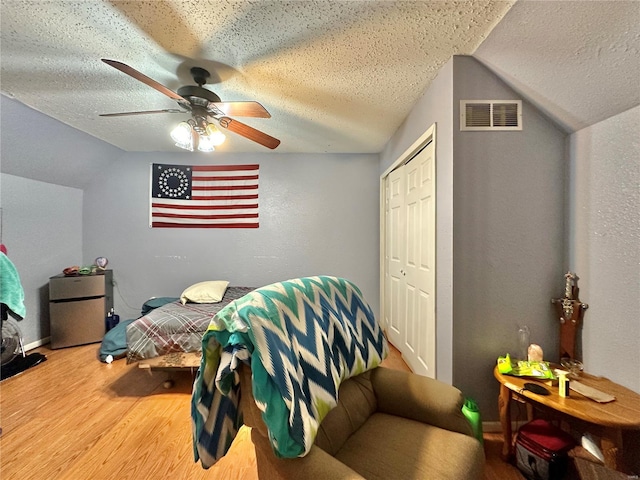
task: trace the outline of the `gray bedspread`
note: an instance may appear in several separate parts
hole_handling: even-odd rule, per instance
[[[217,303],[207,304],[188,303],[184,305],[179,301],[172,302],[155,309],[131,323],[127,328],[127,362],[129,363],[174,352],[193,352],[202,350],[202,337],[215,314],[232,301],[240,298],[255,289],[251,287],[232,287],[228,287],[221,301]]]

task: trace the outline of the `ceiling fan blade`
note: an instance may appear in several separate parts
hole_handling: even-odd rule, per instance
[[[271,116],[267,110],[259,103],[254,101],[238,101],[236,102],[211,102],[207,105],[209,110],[213,111],[214,116],[226,115],[231,116],[240,116],[262,118],[270,118]]]
[[[186,105],[185,108],[191,104],[184,98],[163,85],[138,71],[123,63],[118,61],[106,59],[102,59],[103,62],[138,80],[162,93],[167,96],[177,101],[182,105]]]
[[[164,113],[188,113],[190,112],[177,109],[164,109],[160,110],[142,111],[126,112],[102,114],[98,116],[105,117],[112,117],[122,116],[141,115],[149,114]]]
[[[277,139],[250,126],[236,120],[234,120],[228,117],[223,117],[218,119],[220,126],[268,148],[275,149],[280,144],[280,140]]]

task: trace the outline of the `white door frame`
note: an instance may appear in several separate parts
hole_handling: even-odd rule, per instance
[[[382,326],[386,331],[388,327],[385,314],[386,310],[385,283],[386,273],[386,263],[385,259],[386,247],[386,223],[385,219],[386,205],[386,193],[385,188],[387,176],[394,170],[408,162],[429,143],[433,141],[434,147],[434,161],[437,161],[436,134],[436,123],[434,123],[407,149],[384,171],[380,177],[379,189],[380,209],[380,294],[380,309],[382,320]],[[437,255],[436,257],[436,272],[437,270]],[[437,283],[435,289],[437,292]]]

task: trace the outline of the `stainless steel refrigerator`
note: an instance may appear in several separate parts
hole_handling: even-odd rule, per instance
[[[66,276],[62,274],[50,278],[49,285],[51,345],[53,349],[99,342],[103,339],[105,332],[105,317],[113,306],[113,281],[112,270],[106,270],[100,274],[88,275]]]

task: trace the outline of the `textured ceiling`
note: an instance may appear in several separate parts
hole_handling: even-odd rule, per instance
[[[486,65],[513,88],[570,132],[580,130],[640,104],[640,1],[524,1],[520,0],[510,10],[488,38],[474,53],[474,57]]]
[[[1,0],[1,87],[2,93],[67,124],[128,151],[179,151],[167,134],[178,121],[188,118],[188,114],[164,114],[108,118],[98,117],[102,113],[178,108],[174,101],[155,90],[101,62],[100,58],[118,59],[173,90],[192,82],[188,68],[201,65],[215,76],[207,86],[224,101],[256,100],[272,114],[270,119],[244,118],[240,120],[281,140],[277,152],[342,152],[368,153],[381,151],[443,64],[456,54],[472,54],[514,3],[510,1],[286,1],[236,1],[174,0],[129,1],[83,0],[75,1]],[[233,152],[267,152],[271,151],[229,131],[226,142],[218,150]]]

